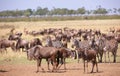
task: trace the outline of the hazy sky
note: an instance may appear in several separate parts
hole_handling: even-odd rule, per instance
[[[84,6],[86,9],[96,9],[96,6],[100,5],[105,8],[109,9],[109,8],[113,9],[111,8],[120,8],[120,0],[0,0],[0,11],[6,10],[10,10],[21,9],[19,10],[28,9],[26,8],[36,9],[38,6],[43,7],[49,7],[47,8],[52,9],[54,7],[59,8],[63,8],[76,9]]]

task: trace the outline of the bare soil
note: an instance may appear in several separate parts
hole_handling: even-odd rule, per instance
[[[0,66],[0,76],[119,76],[120,74],[120,63],[100,63],[98,64],[99,72],[96,72],[96,66],[94,69],[94,73],[90,73],[91,69],[91,63],[89,63],[88,70],[89,71],[84,73],[83,63],[67,63],[67,71],[66,69],[65,71],[63,66],[56,72],[52,72],[48,70],[47,69],[47,64],[42,64],[42,66],[45,70],[45,72],[43,72],[40,70],[37,74],[36,71],[36,64],[31,64],[25,65],[27,64],[23,65],[25,64],[20,65],[22,64],[18,64],[12,65],[14,64],[10,65],[9,64],[5,65],[7,64],[1,65]]]

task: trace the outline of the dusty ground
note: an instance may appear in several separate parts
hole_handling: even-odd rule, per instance
[[[0,76],[119,76],[120,74],[120,63],[99,63],[99,71],[100,72],[96,73],[96,68],[94,69],[94,73],[91,74],[90,72],[91,70],[91,63],[89,63],[88,73],[84,73],[83,70],[83,64],[81,63],[77,64],[79,63],[68,63],[67,66],[67,70],[63,70],[63,65],[58,71],[53,73],[53,72],[48,71],[47,68],[46,64],[42,64],[42,65],[46,71],[47,72],[43,72],[41,71],[37,73],[35,72],[36,70],[36,64],[32,65],[34,64],[30,65],[21,65],[17,64],[13,65],[0,65]]]

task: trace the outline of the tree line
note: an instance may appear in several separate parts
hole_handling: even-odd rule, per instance
[[[115,14],[120,14],[120,8],[116,9],[117,8],[110,9],[106,9],[100,6],[94,10],[86,10],[85,7],[78,8],[77,10],[65,8],[58,8],[52,7],[54,8],[50,10],[46,7],[47,8],[38,7],[35,9],[29,9],[31,8],[24,10],[17,10],[19,9],[15,10],[11,10],[1,11],[0,13],[0,17],[41,17],[56,16],[75,16],[90,15],[100,15]]]

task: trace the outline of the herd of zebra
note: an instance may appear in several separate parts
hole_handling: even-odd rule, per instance
[[[51,28],[47,29],[44,29],[40,31],[29,31],[25,28],[23,33],[19,32],[15,33],[13,33],[14,29],[12,29],[8,39],[0,39],[0,52],[3,52],[5,49],[7,53],[7,49],[5,48],[11,47],[13,51],[17,52],[18,50],[19,52],[21,47],[23,52],[24,51],[27,52],[27,57],[29,60],[33,59],[37,60],[37,71],[38,73],[39,69],[40,66],[43,71],[43,69],[41,66],[41,62],[42,58],[45,58],[48,63],[48,70],[49,68],[49,63],[50,61],[53,66],[52,72],[53,71],[59,68],[63,63],[66,70],[65,62],[65,59],[68,57],[73,57],[79,61],[80,58],[82,58],[84,63],[84,73],[85,71],[85,63],[87,60],[87,65],[89,61],[91,61],[93,65],[92,67],[92,71],[90,72],[94,72],[93,71],[95,64],[97,68],[96,70],[98,73],[98,68],[97,61],[99,62],[103,62],[103,53],[105,57],[105,59],[104,57],[106,63],[106,53],[108,53],[109,63],[110,61],[109,52],[111,52],[113,56],[113,62],[116,62],[117,51],[118,49],[118,45],[120,42],[120,31],[116,31],[115,29],[111,29],[107,34],[104,33],[99,30],[85,29],[81,29],[77,30],[66,27],[62,29]],[[27,35],[31,35],[35,38],[30,41],[28,41],[22,38],[22,36],[23,34],[27,36]],[[42,41],[43,40],[37,37],[39,35],[45,37],[45,45],[43,45]],[[71,45],[71,46],[68,45],[72,44]],[[98,59],[98,60],[96,59],[97,57]],[[60,63],[61,65],[59,65]]]

